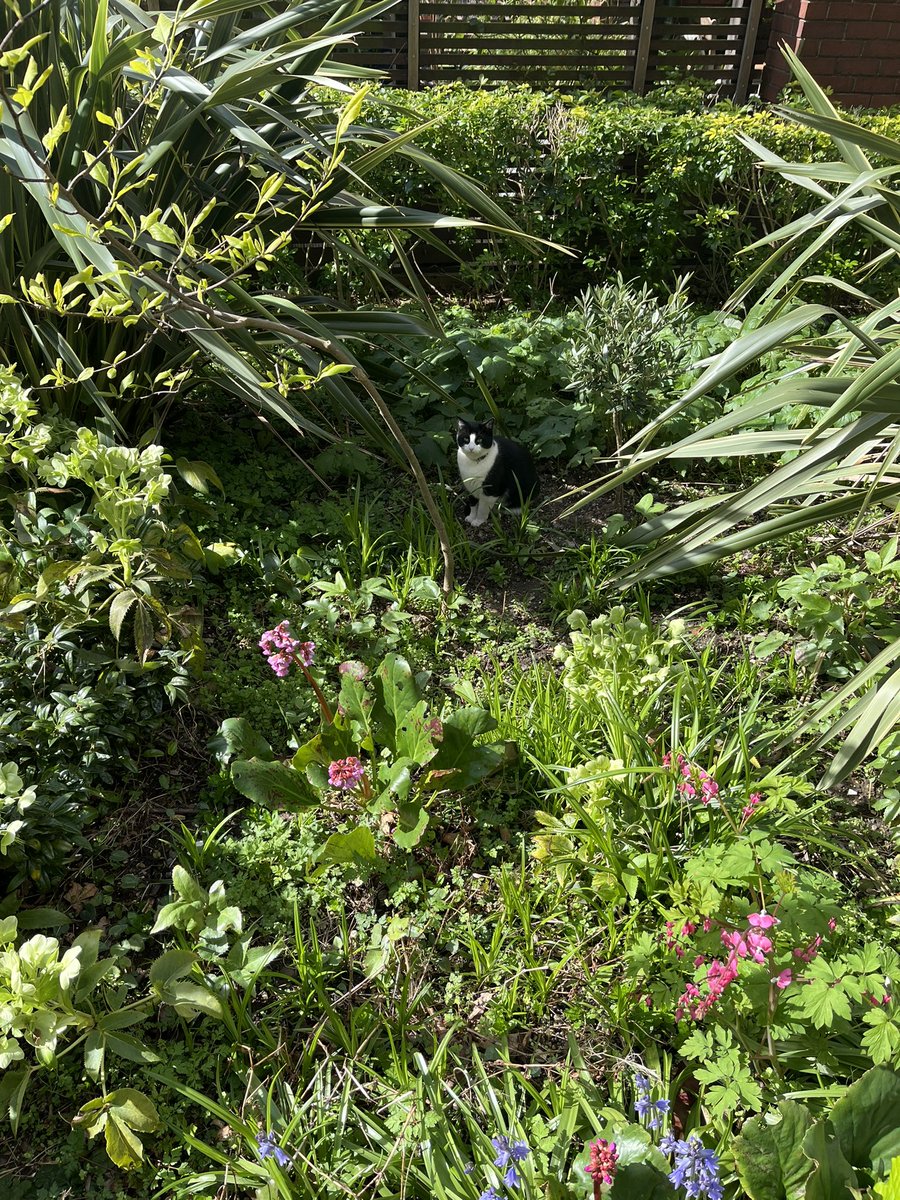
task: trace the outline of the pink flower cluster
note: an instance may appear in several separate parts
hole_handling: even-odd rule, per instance
[[[693,922],[687,921],[682,924],[680,930],[676,934],[674,922],[667,921],[665,927],[665,936],[659,940],[664,940],[666,949],[673,950],[678,958],[684,957],[685,951],[684,947],[679,943],[679,939],[689,939],[696,932],[697,926]]]
[[[746,822],[753,814],[758,805],[762,802],[762,797],[759,793],[754,793],[749,796],[747,804],[742,810],[742,821]]]
[[[272,629],[264,632],[258,644],[273,671],[281,679],[288,675],[292,663],[296,662],[307,669],[314,661],[315,644],[311,642],[302,642],[293,638],[288,621],[281,622]]]
[[[353,755],[345,759],[332,761],[328,768],[328,777],[330,785],[341,790],[352,790],[358,785],[365,775],[365,768],[361,760]]]
[[[721,943],[730,951],[725,962],[715,959],[707,967],[704,993],[696,983],[688,983],[676,1006],[675,1013],[676,1021],[686,1017],[700,1021],[721,997],[729,985],[737,979],[740,959],[749,958],[756,963],[764,963],[773,950],[773,942],[766,932],[778,924],[778,919],[763,912],[749,914],[746,930],[721,931]],[[781,990],[790,984],[792,977],[789,969],[776,979],[776,984]],[[705,965],[704,956],[698,955],[694,960],[695,968]]]
[[[823,940],[820,934],[816,934],[806,947],[795,947],[792,953],[794,957],[805,963],[809,963],[817,956]]]
[[[676,789],[688,799],[693,799],[699,796],[704,805],[709,804],[719,793],[719,785],[712,776],[702,768],[686,759],[679,753],[675,758],[675,767],[683,776]],[[666,753],[662,759],[662,765],[668,768],[673,765],[672,753]]]
[[[589,1144],[590,1159],[588,1164],[584,1169],[597,1184],[601,1183],[612,1184],[616,1173],[618,1161],[618,1154],[615,1142],[609,1142],[605,1139],[598,1139]]]
[[[661,759],[662,766],[668,769],[674,768],[682,777],[677,786],[678,792],[688,800],[700,798],[703,805],[709,805],[711,801],[719,797],[720,785],[705,769],[690,761],[680,754],[673,755],[668,751]],[[741,811],[741,825],[745,824],[763,801],[763,797],[758,793],[752,793]]]

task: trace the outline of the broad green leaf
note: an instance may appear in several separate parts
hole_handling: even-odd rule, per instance
[[[873,1165],[880,1174],[886,1171],[893,1157],[900,1155],[900,1074],[880,1065],[872,1069],[853,1084],[833,1108],[830,1119],[844,1155],[853,1166],[867,1168]]]
[[[104,1036],[106,1048],[125,1060],[143,1065],[153,1064],[161,1060],[156,1053],[128,1034],[104,1030]]]
[[[175,948],[165,952],[150,965],[149,976],[151,985],[158,988],[162,988],[173,981],[184,977],[188,975],[197,959],[197,955],[190,951]]]
[[[105,1045],[102,1032],[96,1030],[89,1033],[84,1045],[84,1065],[86,1074],[93,1080],[97,1080],[102,1070],[105,1056]]]
[[[393,832],[394,841],[403,849],[409,850],[418,844],[427,826],[429,818],[428,812],[424,805],[413,803],[401,803],[398,808],[398,822]]]
[[[890,1174],[887,1179],[875,1184],[874,1190],[876,1195],[881,1200],[900,1200],[900,1157],[892,1159]]]
[[[4,1113],[10,1121],[13,1133],[17,1132],[22,1113],[22,1106],[25,1092],[35,1068],[26,1068],[13,1071],[7,1070],[0,1078],[0,1113]]]
[[[814,1169],[807,1181],[803,1200],[832,1200],[847,1193],[848,1189],[857,1185],[857,1179],[852,1167],[847,1161],[828,1121],[822,1120],[811,1127],[804,1140],[803,1147],[804,1154],[814,1163]]]
[[[314,808],[319,802],[319,797],[303,773],[279,762],[269,762],[251,759],[234,761],[231,766],[231,777],[233,785],[238,792],[256,803],[279,808]]]
[[[181,900],[189,902],[204,903],[208,902],[208,893],[194,878],[189,871],[180,864],[176,864],[172,870],[172,884],[175,892]]]
[[[674,1192],[668,1177],[653,1167],[643,1163],[633,1163],[617,1171],[613,1187],[609,1195],[617,1200],[672,1200]]]
[[[152,1132],[161,1126],[156,1108],[152,1101],[141,1092],[131,1088],[121,1088],[107,1094],[106,1099],[110,1112],[117,1120],[131,1129],[143,1132]]]
[[[747,1121],[732,1146],[739,1179],[750,1200],[803,1200],[806,1180],[813,1167],[803,1150],[804,1139],[813,1121],[806,1108],[793,1101],[785,1100],[779,1104],[776,1117],[759,1116]]]
[[[134,1170],[140,1167],[143,1157],[143,1149],[140,1139],[111,1111],[106,1114],[105,1137],[107,1154],[114,1164],[126,1170]]]
[[[323,863],[351,864],[359,860],[368,861],[375,861],[377,857],[373,833],[365,826],[360,826],[346,833],[337,833],[330,835],[318,855],[318,860]]]
[[[420,704],[422,697],[414,674],[407,660],[400,655],[391,652],[382,662],[375,673],[377,696],[375,716],[382,740],[386,740],[392,748],[396,746],[397,732],[408,715]]]
[[[110,629],[117,642],[120,640],[123,622],[128,612],[138,599],[137,593],[129,588],[117,593],[110,604],[109,613],[109,623]]]
[[[224,1016],[221,1000],[205,987],[190,983],[180,982],[171,987],[167,988],[165,998],[178,1014],[189,1019],[201,1014],[220,1019]]]
[[[407,759],[420,766],[425,764],[434,757],[436,750],[436,736],[434,731],[441,727],[441,723],[426,721],[427,703],[423,700],[407,713],[396,728],[396,737],[395,752],[397,756]]]
[[[244,717],[224,719],[216,734],[207,745],[209,749],[224,766],[233,758],[249,758],[271,762],[274,758],[269,742],[255,731]]]
[[[181,457],[176,460],[176,468],[181,476],[189,486],[203,494],[208,494],[210,483],[224,496],[224,488],[218,475],[211,465],[201,460],[191,460]]]

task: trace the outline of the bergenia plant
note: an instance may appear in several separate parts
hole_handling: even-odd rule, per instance
[[[328,797],[336,814],[377,817],[380,830],[390,829],[393,843],[406,850],[420,841],[429,821],[428,801],[439,791],[464,791],[498,768],[507,756],[504,744],[482,744],[479,739],[497,724],[485,710],[468,706],[440,716],[431,712],[424,692],[427,676],[416,674],[405,659],[392,652],[373,671],[365,664],[351,659],[338,665],[335,682],[338,694],[333,702],[325,695],[329,684],[315,668],[315,642],[294,634],[288,621],[282,621],[262,634],[258,644],[271,670],[282,680],[299,672],[315,694],[320,716],[318,729],[302,743],[290,761],[278,761],[268,744],[238,721],[225,722],[216,743],[224,746],[223,762],[232,757],[231,778],[237,790],[252,800],[285,807],[315,807]],[[367,824],[362,823],[348,833],[333,834],[323,849],[323,860],[348,862],[375,856],[374,840]]]

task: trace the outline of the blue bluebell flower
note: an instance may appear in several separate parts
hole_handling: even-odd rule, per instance
[[[463,1169],[463,1173],[467,1176],[471,1175],[475,1168],[474,1162],[470,1162],[465,1165]]]
[[[668,1100],[663,1099],[652,1102],[651,1106],[652,1112],[648,1124],[649,1130],[658,1130],[661,1126],[661,1118],[656,1114],[665,1114],[669,1112],[670,1108],[670,1104]]]
[[[271,1133],[260,1131],[256,1136],[260,1158],[264,1160],[273,1156],[279,1167],[286,1167],[292,1159],[277,1143]]]
[[[715,1152],[706,1148],[695,1133],[685,1140],[679,1140],[670,1134],[660,1140],[660,1148],[663,1152],[674,1156],[674,1166],[668,1178],[674,1187],[683,1187],[689,1200],[722,1200],[724,1192],[719,1176],[719,1162]]]
[[[479,1200],[500,1200],[499,1195],[495,1187],[490,1186],[480,1195]]]
[[[524,1161],[530,1153],[530,1148],[524,1140],[518,1139],[513,1142],[510,1151],[510,1156],[515,1163]]]
[[[504,1176],[504,1182],[508,1188],[518,1188],[521,1181],[521,1178],[518,1173],[514,1164],[511,1162]]]
[[[504,1136],[499,1136],[491,1139],[491,1144],[497,1152],[497,1156],[493,1164],[500,1168],[505,1168],[512,1155],[512,1149],[509,1138]]]

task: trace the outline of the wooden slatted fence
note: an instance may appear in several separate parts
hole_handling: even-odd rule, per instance
[[[670,77],[693,79],[739,101],[745,100],[760,63],[757,43],[764,0],[712,0],[708,3],[684,3],[676,0],[530,0],[402,0],[334,57],[383,71],[391,83],[415,89],[435,83],[460,80],[487,87],[504,82],[525,82],[548,88],[631,89],[639,93]]]

